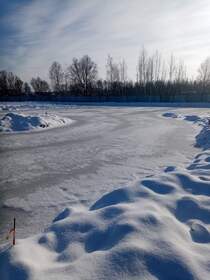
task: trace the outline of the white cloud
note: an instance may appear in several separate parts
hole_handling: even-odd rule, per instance
[[[189,73],[195,73],[199,63],[209,54],[210,36],[210,0],[178,0],[174,1],[162,0],[114,0],[73,0],[35,0],[13,13],[7,19],[8,24],[13,26],[17,32],[7,40],[14,40],[17,44],[4,58],[4,65],[28,80],[35,75],[47,76],[49,66],[53,60],[57,60],[66,65],[70,63],[73,57],[88,54],[99,64],[99,68],[103,75],[106,56],[109,52],[117,59],[124,57],[128,64],[129,76],[135,78],[136,61],[140,50],[143,45],[151,51],[158,49],[167,57],[171,52],[184,59],[189,66]]]

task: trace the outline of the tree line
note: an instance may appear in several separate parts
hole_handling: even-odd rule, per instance
[[[143,48],[140,53],[137,64],[136,71],[136,81],[128,80],[127,65],[124,59],[117,63],[112,56],[108,55],[106,62],[106,79],[99,78],[97,65],[87,54],[80,58],[74,58],[69,66],[64,69],[59,62],[53,62],[49,69],[49,78],[50,84],[45,80],[39,77],[33,77],[29,83],[23,81],[17,76],[11,72],[4,71],[0,71],[0,96],[41,96],[45,95],[48,96],[52,95],[57,96],[102,96],[111,97],[115,96],[119,97],[136,96],[161,96],[163,101],[165,96],[169,95],[174,96],[183,93],[210,94],[210,57],[206,58],[201,64],[198,70],[198,76],[194,79],[189,79],[186,66],[184,62],[178,59],[172,54],[167,62],[158,51],[149,55],[147,51]]]

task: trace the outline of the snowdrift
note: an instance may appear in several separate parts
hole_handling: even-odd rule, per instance
[[[18,241],[16,247],[6,248],[0,253],[0,271],[1,279],[35,279],[39,280],[46,279],[79,279],[83,280],[96,279],[136,279],[153,280],[157,279],[164,280],[191,280],[195,279],[204,280],[209,279],[210,269],[210,151],[206,149],[209,138],[209,126],[204,125],[202,131],[197,137],[205,150],[196,156],[192,164],[185,169],[173,168],[169,166],[162,175],[155,177],[148,177],[141,181],[137,181],[133,187],[125,187],[106,194],[93,204],[89,210],[77,208],[65,208],[54,220],[51,225],[44,233]]]
[[[167,112],[163,114],[164,117],[173,118],[178,118],[178,115],[176,113],[172,112]]]
[[[202,147],[204,149],[209,149],[210,147],[210,124],[208,124],[209,120],[207,120],[206,123],[206,125],[204,125],[201,131],[196,137],[196,146],[198,147]]]
[[[62,126],[72,123],[72,119],[58,117],[58,116],[46,113],[43,115],[32,115],[34,116],[11,112],[6,114],[0,119],[0,132],[17,132],[34,130],[38,130]]]
[[[201,130],[199,134],[196,137],[196,141],[195,146],[201,148],[205,149],[209,149],[210,147],[210,117],[208,116],[186,115],[184,116],[180,114],[177,114],[173,112],[167,112],[162,115],[164,117],[170,118],[174,118],[191,122],[201,126]]]

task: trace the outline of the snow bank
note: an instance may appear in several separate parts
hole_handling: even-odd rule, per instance
[[[162,115],[162,116],[172,118],[176,118],[192,122],[201,126],[202,127],[201,131],[196,137],[196,141],[195,146],[198,147],[205,149],[209,149],[210,147],[210,116],[205,116],[207,115],[202,116],[192,115],[186,115],[184,116],[180,114],[178,115],[172,112],[167,112],[163,114]]]
[[[191,122],[205,125],[209,123],[208,122],[209,117],[205,115],[204,116],[190,115],[185,115],[179,114],[172,112],[167,112],[162,114],[163,117],[172,118],[177,118],[183,120],[185,120]]]
[[[28,115],[17,113],[13,113],[12,112],[5,114],[0,120],[0,132],[18,132],[22,131],[39,130],[49,128],[57,127],[72,123],[72,120],[67,118],[62,118],[58,116],[50,114],[45,113],[44,115]]]
[[[189,280],[197,279],[202,280],[209,279],[210,271],[210,166],[210,151],[206,149],[195,157],[191,165],[184,169],[180,169],[170,165],[161,176],[149,177],[135,183],[134,187],[127,187],[118,189],[106,194],[93,204],[89,210],[77,208],[66,208],[56,217],[49,228],[43,233],[26,239],[18,240],[16,247],[6,248],[0,253],[0,274],[2,279],[35,279],[40,280],[49,279],[75,279],[79,280],[100,279],[115,279],[176,280],[180,279]],[[209,132],[207,123],[202,128]],[[202,130],[199,136],[204,142],[203,134]]]
[[[210,148],[210,128],[209,119],[205,119],[206,123],[206,125],[203,125],[203,127],[201,131],[196,137],[196,145],[197,147],[201,147],[205,150]]]

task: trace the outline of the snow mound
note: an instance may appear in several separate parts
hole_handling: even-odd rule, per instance
[[[44,115],[32,115],[34,116],[17,113],[10,112],[3,116],[0,120],[0,132],[17,132],[35,130],[39,130],[49,128],[57,127],[72,123],[72,120],[67,118],[62,118],[58,116],[50,114],[45,113]]]
[[[162,115],[162,116],[170,118],[178,118],[178,115],[176,113],[172,112],[167,112],[163,114]]]
[[[194,115],[190,116],[186,116],[185,115],[184,120],[190,121],[197,124],[201,126],[202,128],[200,132],[196,137],[196,142],[195,146],[203,149],[206,150],[210,148],[210,121],[209,117],[205,116],[201,116],[201,117]]]
[[[147,178],[138,181],[131,187],[120,188],[104,195],[95,202],[89,209],[71,208],[64,209],[54,220],[50,226],[45,232],[35,236],[17,241],[17,245],[13,247],[4,249],[0,254],[0,274],[3,279],[31,279],[35,280],[54,279],[87,280],[98,279],[102,280],[108,279],[113,280],[117,279],[172,280],[204,280],[209,279],[210,269],[210,150],[205,150],[196,156],[191,165],[186,169],[180,169],[170,165],[161,176]],[[204,135],[201,130],[200,139]]]
[[[210,147],[210,125],[207,125],[203,127],[201,131],[196,137],[196,145],[197,147],[201,147],[205,149],[209,149]]]
[[[196,123],[197,122],[202,121],[202,118],[196,115],[186,115],[185,117],[184,115],[184,120]]]
[[[0,111],[15,111],[19,109],[15,106],[9,105],[11,106],[7,105],[3,105],[1,106],[0,104]]]

